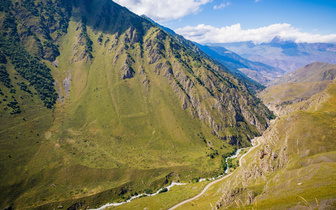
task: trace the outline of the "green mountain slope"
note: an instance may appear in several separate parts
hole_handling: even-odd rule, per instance
[[[244,84],[208,59],[201,57],[159,28],[109,0],[74,1],[24,0],[13,1],[2,0],[0,10],[1,37],[0,41],[1,59],[0,106],[1,180],[0,209],[9,206],[16,208],[41,208],[46,209],[57,206],[70,207],[97,207],[107,202],[118,201],[145,190],[154,190],[174,180],[188,181],[196,177],[209,177],[223,172],[222,159],[236,148],[250,145],[250,139],[262,133],[267,127],[271,112],[251,94]]]

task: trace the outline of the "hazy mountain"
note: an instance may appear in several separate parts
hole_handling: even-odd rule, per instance
[[[228,68],[234,70],[239,70],[252,79],[264,85],[268,82],[284,74],[286,72],[279,68],[269,66],[265,64],[258,62],[254,62],[244,58],[233,52],[223,47],[217,46],[207,46],[199,45],[201,50],[208,54],[210,56],[223,64]]]
[[[60,0],[56,1],[42,0],[2,0],[0,6],[0,77],[0,119],[0,180],[0,208],[12,207],[17,209],[30,208],[77,208],[96,207],[108,202],[124,200],[130,196],[145,191],[153,191],[172,181],[190,181],[195,177],[210,177],[223,172],[223,159],[239,147],[249,146],[252,138],[261,134],[268,126],[271,113],[247,88],[244,83],[233,76],[224,68],[206,57],[202,57],[157,26],[109,0]]]
[[[253,61],[264,63],[268,65],[282,69],[288,72],[296,70],[308,64],[315,62],[327,62],[332,64],[336,63],[336,44],[320,43],[297,43],[290,41],[284,41],[279,37],[275,37],[271,42],[267,43],[255,44],[251,42],[226,43],[222,44],[208,44],[214,46],[221,46],[226,48],[238,54],[243,57]]]

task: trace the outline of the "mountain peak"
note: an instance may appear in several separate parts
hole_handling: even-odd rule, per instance
[[[274,44],[278,43],[281,44],[279,43],[284,43],[284,40],[280,37],[282,36],[278,36],[278,35],[274,37],[270,42],[271,43],[276,43]]]

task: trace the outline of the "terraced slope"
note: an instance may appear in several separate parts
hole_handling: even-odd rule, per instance
[[[238,147],[250,145],[250,139],[262,133],[267,127],[271,112],[249,92],[245,85],[212,61],[201,57],[159,28],[109,0],[64,1],[34,0],[1,0],[0,15],[1,36],[0,43],[1,64],[0,145],[1,179],[0,208],[10,207],[19,209],[28,207],[45,209],[58,206],[65,208],[95,207],[108,202],[123,200],[130,196],[143,191],[152,191],[174,180],[188,181],[198,177],[209,177],[223,172],[222,159]]]

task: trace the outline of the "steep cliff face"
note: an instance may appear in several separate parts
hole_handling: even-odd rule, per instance
[[[221,172],[222,155],[232,152],[235,148],[250,145],[249,140],[263,132],[268,127],[270,111],[250,93],[244,84],[213,62],[196,54],[158,27],[109,0],[74,1],[24,0],[13,1],[1,0],[1,35],[0,44],[2,65],[1,101],[1,164],[6,170],[0,171],[2,192],[1,208],[11,205],[18,208],[43,206],[51,204],[69,206],[76,202],[96,207],[103,203],[126,198],[147,188],[154,190],[168,182],[166,176],[173,172],[178,174],[177,179],[189,180],[195,177],[209,177]]]
[[[276,119],[268,130],[258,140],[261,144],[243,160],[244,167],[238,169],[235,173],[235,179],[230,179],[224,184],[222,189],[223,195],[216,205],[216,208],[236,208],[237,205],[261,209],[274,208],[335,208],[335,180],[336,160],[335,115],[336,111],[334,105],[336,97],[335,93],[336,87],[334,82],[328,85],[325,91],[315,95],[306,101],[290,105],[286,108],[293,110],[288,114]]]

